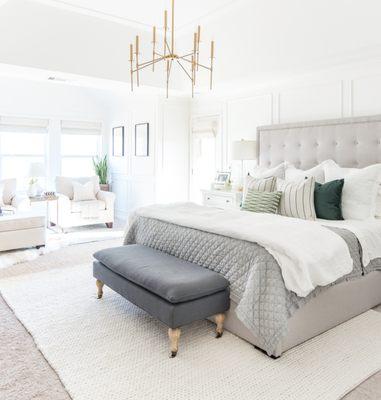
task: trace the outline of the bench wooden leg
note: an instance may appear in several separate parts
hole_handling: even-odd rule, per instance
[[[103,289],[104,283],[101,281],[97,279],[96,281],[97,291],[98,289],[97,294],[98,299],[101,299],[103,295]]]
[[[223,313],[215,315],[215,322],[217,326],[216,327],[216,338],[220,338],[222,336],[223,332],[223,326],[225,318],[225,314],[221,314]]]
[[[178,328],[175,329],[169,328],[168,333],[170,341],[170,349],[171,353],[170,357],[176,357],[178,351],[178,347],[179,339],[181,334],[181,330]]]

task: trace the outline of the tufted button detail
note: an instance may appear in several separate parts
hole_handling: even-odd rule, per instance
[[[354,146],[355,144],[356,146],[360,144],[359,143],[356,139],[354,142]]]
[[[301,143],[298,143],[298,147],[301,148],[302,147]]]
[[[315,147],[319,147],[319,143],[317,141],[315,144]]]

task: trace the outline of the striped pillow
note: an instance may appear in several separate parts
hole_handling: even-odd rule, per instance
[[[252,176],[248,175],[246,178],[243,197],[245,198],[248,192],[248,190],[253,189],[260,192],[271,192],[275,191],[276,187],[276,177],[262,178],[264,179],[253,178]]]
[[[279,179],[277,183],[277,190],[283,192],[280,202],[279,209],[279,213],[285,216],[309,220],[315,220],[316,216],[314,204],[314,197],[315,179],[312,176],[299,183],[287,182]]]
[[[245,199],[242,206],[242,210],[260,213],[271,213],[275,214],[277,212],[279,204],[282,194],[281,192],[263,192],[252,189],[249,189]]]

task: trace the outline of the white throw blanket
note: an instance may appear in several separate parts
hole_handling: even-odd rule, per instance
[[[323,225],[330,226],[346,229],[353,233],[358,239],[362,249],[362,261],[365,269],[373,259],[381,258],[381,219],[370,219],[368,220],[353,220],[335,221],[319,220],[317,221]]]
[[[182,226],[251,242],[257,243],[265,248],[277,261],[281,269],[286,288],[294,292],[301,297],[307,296],[315,287],[328,285],[352,271],[353,264],[347,244],[342,238],[330,230],[313,221],[308,221],[271,214],[264,214],[235,210],[223,210],[215,208],[199,206],[192,203],[175,203],[177,204],[156,205],[140,208],[131,215],[130,224],[138,216],[147,217]]]

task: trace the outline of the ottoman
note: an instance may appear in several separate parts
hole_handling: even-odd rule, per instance
[[[45,224],[45,217],[32,212],[19,212],[17,211],[13,214],[9,214],[0,216],[0,251],[4,251],[32,247],[40,247],[45,245],[45,237],[46,233]]]
[[[99,251],[94,254],[93,275],[97,280],[98,298],[102,298],[104,285],[106,285],[169,327],[168,333],[171,346],[170,357],[175,357],[178,351],[178,344],[181,332],[180,326],[215,315],[217,338],[221,337],[223,332],[224,313],[230,308],[229,283],[222,275],[197,265],[148,247],[140,245],[129,245]]]

